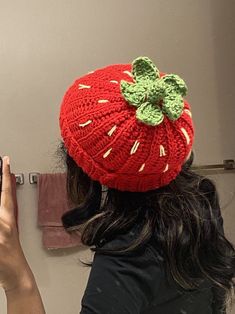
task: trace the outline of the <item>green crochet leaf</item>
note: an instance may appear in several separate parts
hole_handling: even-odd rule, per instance
[[[148,85],[147,96],[147,100],[152,103],[158,104],[164,98],[166,89],[166,84],[161,79],[157,79],[156,81]]]
[[[121,83],[121,91],[125,99],[132,105],[137,106],[144,102],[147,96],[146,92],[147,88],[142,85],[135,84],[127,82],[122,80]]]
[[[178,119],[181,115],[184,107],[184,104],[182,96],[176,93],[175,94],[171,94],[165,97],[163,101],[162,108],[163,112],[169,117],[169,119],[173,120],[173,121]]]
[[[167,85],[168,87],[168,92],[170,92],[173,90],[178,93],[182,95],[183,96],[185,96],[187,92],[187,87],[183,79],[181,79],[178,75],[172,74],[168,74],[161,78]]]
[[[153,82],[158,78],[160,77],[159,71],[151,60],[147,57],[139,57],[135,59],[132,64],[132,71],[134,78],[136,82],[149,81]]]
[[[127,102],[131,105],[137,107],[136,116],[139,120],[146,124],[154,126],[160,124],[164,119],[164,114],[168,116],[168,118],[174,121],[181,116],[184,106],[183,96],[187,94],[187,87],[184,81],[178,75],[172,74],[165,75],[164,77],[160,77],[159,71],[150,59],[146,57],[139,57],[132,62],[132,71],[134,82],[121,81],[121,92]]]
[[[148,102],[141,104],[138,108],[136,112],[136,117],[142,122],[149,125],[154,126],[158,125],[159,124],[163,121],[164,117],[164,116],[159,106],[157,106]]]

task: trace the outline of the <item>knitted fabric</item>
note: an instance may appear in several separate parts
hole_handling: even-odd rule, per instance
[[[91,72],[77,79],[65,93],[60,109],[59,123],[64,144],[69,154],[88,176],[106,186],[124,191],[145,191],[155,189],[168,184],[178,175],[184,162],[191,150],[194,137],[194,128],[189,104],[183,97],[186,93],[187,88],[183,80],[176,75],[159,72],[150,59],[143,57],[135,59],[131,64],[122,64],[110,65]],[[137,66],[138,62],[142,66]]]

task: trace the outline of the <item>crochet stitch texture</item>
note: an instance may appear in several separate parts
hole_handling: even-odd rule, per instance
[[[194,128],[189,103],[182,97],[186,95],[187,89],[185,82],[178,76],[174,74],[165,74],[159,71],[148,57],[138,57],[130,64],[114,64],[93,71],[75,80],[65,94],[61,103],[59,121],[61,133],[65,146],[69,154],[88,176],[106,186],[125,191],[148,191],[169,184],[179,174],[180,170],[192,147],[194,136]]]

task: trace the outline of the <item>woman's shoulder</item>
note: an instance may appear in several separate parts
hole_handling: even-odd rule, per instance
[[[139,308],[146,308],[155,296],[162,280],[163,275],[161,270],[155,260],[150,245],[146,243],[141,248],[127,252],[117,253],[113,254],[109,253],[95,252],[91,270],[86,290],[82,301],[82,305],[84,309],[88,308],[101,309],[106,313],[107,309],[115,308],[115,313],[139,313]],[[128,233],[117,236],[112,240],[104,243],[102,247],[109,250],[129,246],[135,237],[136,233],[136,228],[132,228]]]

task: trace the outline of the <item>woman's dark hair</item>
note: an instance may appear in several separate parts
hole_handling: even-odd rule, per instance
[[[223,221],[220,211],[218,194],[213,181],[191,170],[194,155],[192,151],[189,159],[185,162],[179,175],[168,185],[157,189],[145,192],[135,192],[121,191],[111,188],[107,188],[106,195],[103,205],[101,207],[101,197],[104,192],[100,183],[89,178],[68,154],[62,141],[57,151],[64,159],[67,169],[67,187],[68,197],[76,207],[65,213],[62,217],[63,226],[67,231],[80,230],[82,243],[91,247],[92,250],[98,253],[109,254],[123,253],[134,250],[153,237],[160,254],[165,261],[164,266],[168,277],[172,276],[183,289],[190,290],[196,289],[204,279],[209,280],[213,287],[217,300],[221,305],[221,309],[232,305],[235,284],[233,280],[235,273],[235,250],[233,244],[224,236]],[[101,246],[102,241],[108,241],[118,235],[126,232],[138,224],[142,226],[139,235],[128,247],[108,249]]]

